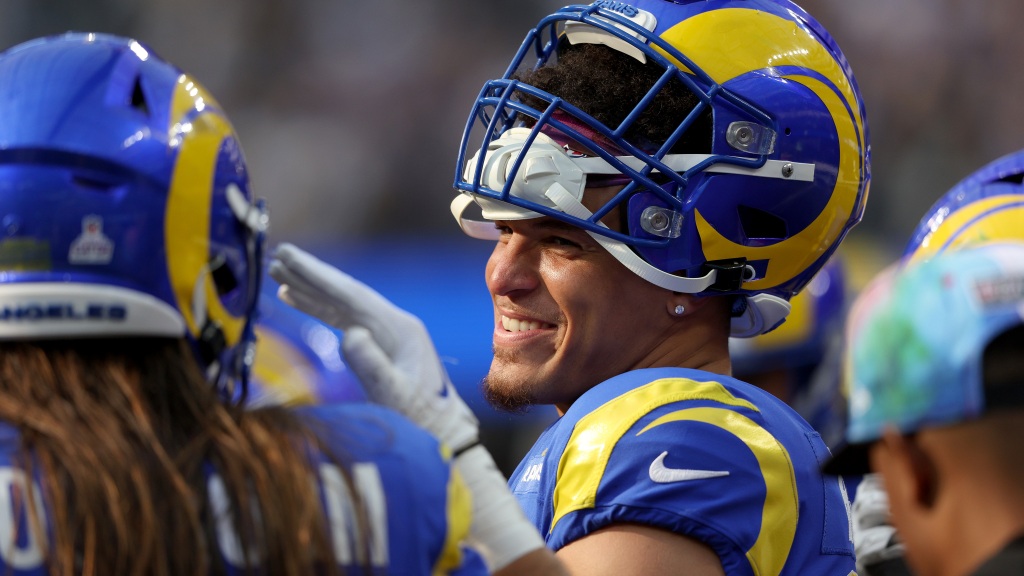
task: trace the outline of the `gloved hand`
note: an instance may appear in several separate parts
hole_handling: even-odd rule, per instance
[[[890,523],[889,503],[881,478],[878,474],[866,474],[858,486],[856,495],[851,507],[854,547],[858,574],[862,576],[896,576],[911,575],[910,571],[904,560],[905,548],[896,530]]]
[[[344,331],[342,350],[349,365],[360,379],[370,400],[396,410],[430,432],[454,451],[456,468],[462,476],[472,496],[472,520],[470,542],[482,555],[490,571],[495,572],[530,552],[544,548],[544,540],[526,517],[487,450],[478,443],[478,421],[453,387],[424,326],[418,318],[397,307],[375,291],[344,273],[290,244],[283,244],[276,250],[269,272],[282,285],[277,294],[283,301]]]
[[[369,398],[374,402],[394,409],[427,430],[458,454],[478,441],[478,421],[453,387],[422,321],[415,316],[399,308],[369,287],[291,244],[282,244],[276,250],[269,269],[270,275],[282,284],[278,292],[279,299],[344,331],[342,350],[349,365],[359,377]]]

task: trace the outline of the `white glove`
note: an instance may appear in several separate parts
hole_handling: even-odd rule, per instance
[[[905,548],[890,520],[888,496],[883,487],[881,477],[877,474],[866,474],[858,486],[856,495],[851,507],[854,547],[858,574],[862,576],[890,576],[910,574],[904,560]]]
[[[453,387],[424,326],[418,318],[394,305],[369,287],[292,245],[283,244],[276,250],[269,273],[282,284],[278,294],[283,301],[344,331],[342,349],[348,364],[360,379],[371,401],[393,408],[433,434],[442,442],[454,450],[456,467],[472,495],[472,522],[469,541],[481,554],[490,571],[495,572],[527,553],[544,547],[544,542],[537,530],[527,519],[489,453],[478,441],[478,421]]]
[[[349,365],[360,379],[369,398],[374,402],[394,409],[430,432],[457,454],[478,441],[478,421],[453,387],[422,321],[415,316],[399,308],[369,287],[293,245],[283,243],[276,250],[269,269],[270,275],[282,284],[278,292],[281,300],[344,331],[342,350]]]

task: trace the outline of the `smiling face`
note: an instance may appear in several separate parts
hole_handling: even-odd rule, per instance
[[[635,368],[670,364],[661,363],[676,347],[670,344],[680,319],[668,313],[673,294],[645,281],[624,267],[583,230],[547,217],[527,220],[496,222],[502,234],[488,262],[485,277],[494,304],[495,328],[493,337],[494,359],[485,382],[485,395],[498,407],[514,409],[530,404],[555,404],[562,411],[586,390],[611,377]]]

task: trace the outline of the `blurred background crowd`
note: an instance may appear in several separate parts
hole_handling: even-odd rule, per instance
[[[491,314],[482,271],[490,245],[463,237],[448,212],[457,145],[472,102],[484,81],[501,74],[527,30],[544,15],[567,3],[550,0],[425,1],[401,0],[215,0],[0,0],[0,46],[7,47],[37,36],[71,30],[107,32],[136,37],[189,72],[213,93],[232,120],[244,146],[256,195],[267,199],[271,212],[270,242],[292,241],[334,262],[424,319],[464,396],[487,417],[501,423],[511,418],[486,411],[474,390],[489,361]],[[1016,0],[992,0],[981,4],[964,0],[803,0],[798,2],[828,28],[851,62],[867,105],[872,152],[872,186],[865,219],[852,235],[861,256],[854,255],[854,285],[897,254],[921,215],[950,186],[989,160],[1021,148],[1024,120],[1017,101],[1024,88],[1017,24],[1024,19],[1024,4]]]

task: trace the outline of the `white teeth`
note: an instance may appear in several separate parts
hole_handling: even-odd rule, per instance
[[[536,321],[531,321],[512,319],[501,315],[501,322],[502,326],[506,331],[515,332],[531,330],[536,330],[541,327],[541,323]]]

